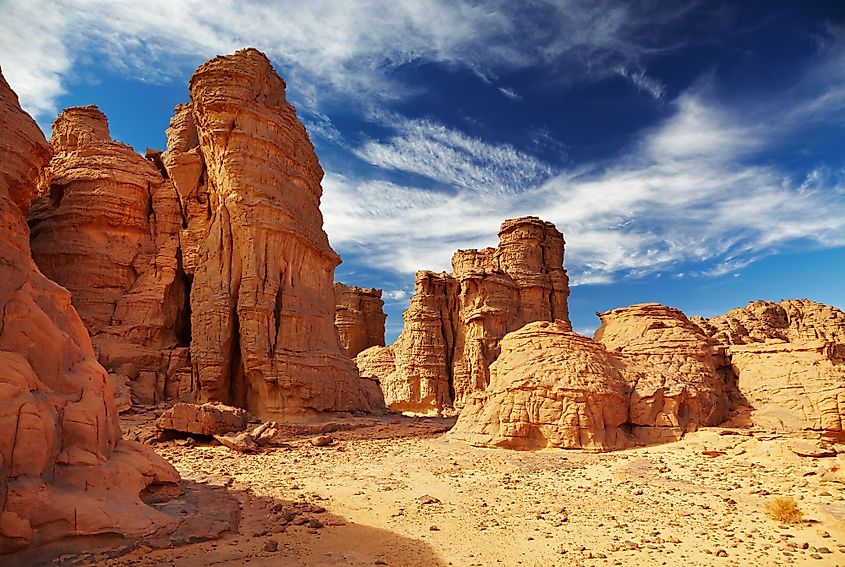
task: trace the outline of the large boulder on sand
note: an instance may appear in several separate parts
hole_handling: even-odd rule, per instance
[[[628,397],[623,364],[596,342],[572,332],[568,323],[557,321],[531,323],[505,336],[501,343],[501,355],[491,366],[491,382],[487,389],[470,397],[449,437],[480,446],[529,449],[549,447],[607,450],[627,446],[628,442],[622,427],[628,416]]]

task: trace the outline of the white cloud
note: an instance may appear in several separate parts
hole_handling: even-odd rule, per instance
[[[508,98],[512,100],[518,101],[522,98],[515,90],[508,88],[502,87],[498,87],[497,90]]]
[[[397,289],[393,290],[383,290],[383,298],[392,302],[404,302],[408,297],[408,291],[401,289]]]
[[[643,68],[639,68],[634,70],[621,66],[616,68],[615,72],[619,75],[627,79],[638,89],[650,95],[654,98],[659,100],[662,99],[665,93],[665,85],[659,80],[652,77],[648,76]]]
[[[539,160],[506,144],[491,144],[428,120],[410,120],[397,116],[381,116],[382,123],[393,125],[396,134],[384,142],[368,141],[356,152],[359,157],[371,164],[381,167],[419,174],[450,185],[488,195],[511,193],[536,185],[549,177],[552,173],[551,167]]]
[[[6,80],[17,94],[24,108],[35,116],[55,116],[57,112],[55,101],[65,91],[61,77],[70,68],[72,60],[62,39],[65,29],[66,20],[55,10],[33,12],[34,5],[26,0],[7,0],[0,7],[0,67]]]
[[[454,249],[495,244],[498,225],[503,219],[532,214],[553,222],[565,232],[567,243],[566,263],[576,284],[609,282],[623,274],[635,276],[676,268],[682,262],[710,263],[699,272],[711,276],[733,272],[761,256],[798,241],[824,247],[845,246],[845,173],[814,169],[803,179],[791,181],[777,165],[755,163],[753,156],[785,131],[775,122],[742,121],[741,113],[730,112],[700,92],[689,92],[674,103],[674,113],[660,125],[644,132],[642,139],[616,161],[564,171],[536,185],[517,188],[519,176],[489,168],[488,175],[514,181],[474,185],[482,190],[447,193],[328,174],[324,204],[327,231],[341,252],[361,253],[361,260],[382,268],[406,273],[421,269],[447,270]],[[455,164],[437,164],[435,160],[449,158],[448,154],[433,152],[423,168],[418,132],[411,127],[387,145],[391,151],[406,157],[380,160],[380,164],[444,180],[452,174],[457,186],[473,186],[465,180],[482,176],[477,172],[443,170]],[[433,124],[426,124],[425,132],[441,131]],[[477,151],[482,156],[492,148],[483,145]],[[771,108],[772,115],[782,115],[780,106]]]
[[[118,2],[111,0],[5,0],[0,6],[0,63],[12,87],[20,94],[24,107],[38,116],[51,115],[64,84],[74,76],[75,58],[86,57],[92,65],[108,65],[137,79],[155,81],[183,76],[202,60],[249,45],[265,51],[277,63],[300,97],[311,106],[327,98],[360,104],[401,97],[420,87],[398,82],[391,73],[404,65],[427,61],[468,69],[489,81],[503,73],[539,65],[553,64],[556,81],[609,75],[617,65],[635,64],[644,51],[632,38],[649,18],[609,2],[581,3],[568,2],[523,4],[492,0],[471,3],[442,0],[362,0],[350,3],[326,0],[266,2],[255,0],[236,2],[205,0],[148,0],[144,2]]]

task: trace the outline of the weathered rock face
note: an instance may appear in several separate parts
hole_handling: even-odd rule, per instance
[[[190,335],[187,282],[180,270],[179,232],[182,224],[178,196],[172,182],[164,179],[154,164],[137,154],[133,149],[110,138],[106,117],[94,106],[66,109],[54,122],[51,144],[55,153],[46,170],[39,197],[32,206],[29,217],[33,255],[42,273],[71,291],[73,304],[90,333],[100,362],[111,373],[131,379],[134,402],[154,403],[164,398],[187,397],[192,390],[188,350]]]
[[[198,383],[199,399],[244,407],[263,418],[295,418],[319,411],[372,410],[365,384],[341,346],[334,325],[333,270],[340,260],[328,244],[319,208],[322,172],[307,133],[285,98],[285,85],[262,53],[249,49],[211,60],[197,69],[190,82],[190,104],[177,107],[168,132],[168,147],[161,159],[180,196],[186,227],[182,232],[184,267],[193,277],[191,297],[191,360]]]
[[[530,323],[519,330],[509,334],[501,341],[501,354],[490,367],[491,382],[485,391],[470,396],[449,436],[475,445],[519,449],[536,449],[550,447],[604,450],[626,447],[629,441],[622,427],[628,419],[628,387],[625,380],[623,363],[600,344],[572,332],[568,321]]]
[[[150,534],[163,525],[178,522],[143,504],[138,494],[151,483],[178,483],[177,471],[150,450],[138,444],[121,440],[112,390],[105,370],[98,364],[84,326],[72,305],[68,291],[44,277],[32,260],[24,214],[35,193],[37,175],[52,153],[34,121],[21,110],[16,97],[0,74],[0,311],[4,314],[0,330],[0,542],[0,554],[25,546],[71,535],[117,533],[129,537]]]
[[[246,413],[243,409],[219,404],[208,403],[200,405],[188,403],[177,403],[161,415],[157,421],[157,428],[208,436],[243,431],[247,425],[247,418]]]
[[[609,350],[618,354],[625,364],[626,378],[631,388],[629,419],[635,434],[664,438],[680,438],[685,431],[700,426],[714,426],[724,421],[728,414],[728,400],[723,379],[719,376],[706,336],[680,310],[654,303],[648,303],[612,310],[599,314],[602,323],[594,338]],[[638,430],[642,427],[662,429],[656,430]]]
[[[529,322],[558,320],[568,323],[568,278],[563,268],[564,248],[563,235],[551,224],[532,216],[504,221],[499,232],[499,247],[479,250],[458,250],[452,258],[452,274],[425,272],[418,272],[411,305],[404,315],[405,327],[394,345],[395,371],[388,376],[379,376],[386,401],[391,408],[398,411],[437,412],[448,406],[462,407],[470,394],[484,390],[490,380],[489,366],[499,354],[499,342],[507,333],[520,328]]]
[[[457,334],[456,321],[458,295],[457,281],[446,273],[418,272],[416,276],[415,289],[408,310],[403,314],[405,325],[402,332],[391,348],[394,355],[394,370],[391,374],[378,376],[386,404],[394,411],[428,412],[437,410],[452,404],[451,383],[452,355],[455,351]]]
[[[352,358],[356,357],[360,352],[373,346],[385,346],[385,324],[386,316],[383,310],[384,303],[381,298],[383,290],[346,285],[336,282],[334,286],[335,304],[335,325],[339,333],[341,344]]]
[[[833,307],[806,300],[787,300],[779,303],[756,301],[743,308],[735,309],[722,316],[694,321],[708,334],[718,355],[723,372],[733,391],[736,406],[750,410],[750,424],[769,428],[843,431],[845,427],[845,313]]]
[[[747,307],[734,309],[721,316],[708,319],[694,318],[695,322],[702,327],[715,345],[739,345],[765,342],[772,339],[795,343],[820,340],[845,345],[845,312],[834,307],[803,299],[797,300],[785,300],[778,303],[766,301],[758,301],[750,302]]]

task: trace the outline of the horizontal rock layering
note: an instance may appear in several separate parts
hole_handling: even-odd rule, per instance
[[[147,151],[147,159],[110,137],[106,117],[95,107],[69,108],[56,119],[51,143],[56,153],[42,176],[41,195],[31,209],[32,245],[37,262],[47,275],[67,288],[91,335],[97,356],[119,388],[129,383],[134,403],[155,403],[163,399],[215,401],[247,408],[263,418],[295,419],[323,411],[370,411],[384,408],[377,382],[359,379],[356,368],[341,345],[335,327],[334,267],[341,261],[328,244],[319,209],[322,171],[305,130],[285,98],[285,85],[262,53],[251,49],[216,58],[200,67],[190,81],[190,103],[178,106],[170,125],[166,152]],[[350,333],[358,349],[383,342],[383,313],[379,322],[380,300],[373,289],[347,312],[360,309],[363,337]]]
[[[155,403],[164,398],[189,398],[193,389],[188,352],[190,333],[187,280],[181,271],[179,234],[182,222],[178,196],[172,182],[164,179],[155,165],[124,144],[111,140],[106,117],[94,106],[66,109],[54,122],[51,143],[55,154],[45,171],[39,196],[29,213],[33,257],[44,274],[71,291],[72,300],[92,338],[100,362],[118,381],[130,378],[134,403]]]
[[[182,234],[184,267],[193,278],[191,297],[191,359],[201,401],[218,401],[247,408],[260,417],[278,419],[296,418],[323,411],[373,411],[372,381],[361,381],[354,365],[341,346],[334,323],[333,273],[340,260],[329,245],[319,208],[323,172],[305,130],[285,96],[285,85],[263,53],[249,49],[211,60],[197,69],[190,82],[190,104],[178,106],[168,131],[168,146],[161,159],[180,196],[185,217]]]
[[[418,271],[410,306],[404,315],[405,327],[392,348],[395,369],[388,375],[378,375],[389,407],[393,410],[432,413],[449,406],[462,407],[469,394],[484,390],[489,381],[489,365],[499,355],[499,342],[506,333],[519,329],[527,323],[540,320],[560,320],[568,324],[568,276],[563,268],[564,236],[551,224],[533,216],[504,221],[500,230],[498,247],[479,250],[458,250],[452,258],[452,274]],[[374,358],[371,354],[358,360],[359,370],[365,375],[375,375],[377,369],[366,364]],[[388,353],[383,351],[375,358],[383,362]]]
[[[338,331],[341,343],[350,357],[355,357],[362,351],[373,346],[385,346],[385,324],[386,316],[383,310],[382,290],[371,288],[362,288],[335,282],[334,286],[335,302],[335,325]]]
[[[134,538],[177,525],[179,521],[143,504],[138,494],[151,483],[179,483],[178,474],[168,463],[140,444],[121,440],[113,394],[106,371],[98,364],[87,332],[71,302],[69,291],[44,277],[32,260],[24,214],[34,196],[39,169],[50,159],[51,150],[34,121],[20,109],[17,98],[0,74],[0,311],[4,314],[0,330],[0,542],[0,553],[13,551],[31,543],[39,543],[72,535],[112,533]],[[103,135],[94,126],[83,135]]]

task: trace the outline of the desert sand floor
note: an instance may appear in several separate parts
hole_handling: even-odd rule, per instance
[[[236,565],[273,566],[330,565],[453,566],[686,565],[845,565],[845,485],[830,480],[829,469],[845,465],[845,454],[827,458],[799,457],[787,448],[797,438],[770,432],[715,429],[700,430],[675,443],[603,454],[558,450],[527,452],[475,448],[441,439],[452,421],[393,416],[380,419],[352,419],[342,425],[353,429],[332,432],[333,444],[322,447],[312,445],[313,434],[292,435],[287,444],[247,456],[218,445],[180,446],[168,441],[155,447],[187,480],[226,487],[241,503],[242,518],[237,532],[216,540],[170,549],[140,548],[119,558],[97,561],[103,565]],[[796,498],[807,521],[799,525],[780,525],[766,515],[765,504],[778,495]]]

